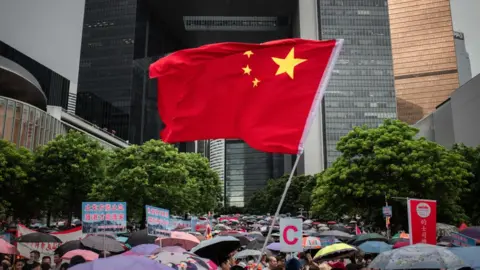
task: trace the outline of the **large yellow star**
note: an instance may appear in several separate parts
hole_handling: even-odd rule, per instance
[[[250,75],[251,71],[252,71],[250,67],[249,66],[248,64],[247,66],[242,68],[242,69],[244,72],[244,74],[246,74]]]
[[[306,61],[307,61],[307,59],[303,59],[295,58],[294,53],[294,48],[292,48],[284,59],[280,58],[272,57],[272,59],[279,67],[275,75],[280,75],[284,73],[287,73],[290,78],[294,80],[294,70],[295,66],[296,66]]]
[[[254,79],[252,82],[253,83],[253,87],[257,87],[259,82],[261,82],[259,79],[255,78]]]
[[[247,51],[243,53],[245,54],[242,55],[246,55],[249,59],[251,56],[251,55],[255,54],[250,50]]]

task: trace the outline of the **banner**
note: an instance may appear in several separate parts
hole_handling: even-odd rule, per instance
[[[191,221],[190,220],[186,220],[173,218],[169,220],[169,225],[168,229],[170,230],[181,229],[185,228],[190,227],[191,223]]]
[[[148,205],[146,205],[146,213],[147,227],[147,231],[148,235],[151,235],[158,236],[160,230],[167,230],[169,226],[170,217],[169,214],[169,210]]]
[[[476,246],[477,241],[476,240],[476,239],[469,237],[460,233],[454,232],[452,232],[451,235],[452,239],[452,243],[454,246],[463,247]]]
[[[18,251],[20,255],[29,258],[30,254],[30,252],[34,251],[38,251],[40,254],[40,258],[43,258],[44,256],[48,256],[52,258],[53,259],[55,249],[59,247],[62,243],[37,243],[39,242],[34,243],[26,242],[17,242],[16,245]]]
[[[126,209],[127,207],[126,202],[82,202],[82,223],[83,233],[90,234],[109,232],[118,233],[127,232],[127,214]]]
[[[408,199],[407,206],[408,210],[408,214],[410,237],[410,244],[424,243],[434,245],[436,245],[436,200]]]
[[[82,226],[79,226],[74,228],[67,230],[49,233],[50,234],[55,236],[59,238],[63,243],[74,240],[79,240],[83,238],[85,236],[82,231]],[[24,235],[37,232],[37,231],[30,229],[25,226],[21,224],[18,224],[17,227],[17,235],[16,233],[17,238],[23,235]]]

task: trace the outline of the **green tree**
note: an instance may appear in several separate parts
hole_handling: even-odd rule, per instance
[[[275,213],[279,203],[289,176],[290,175],[285,175],[277,179],[272,179],[268,181],[265,188],[256,192],[248,201],[246,207],[246,211],[253,214]],[[304,211],[309,211],[311,204],[311,192],[315,186],[315,176],[302,175],[300,176],[294,176],[281,210],[281,213],[285,213],[298,214],[299,208],[303,208]]]
[[[124,149],[118,149],[112,154],[107,171],[107,177],[102,181],[96,182],[93,187],[89,196],[92,200],[109,201],[127,201],[128,217],[143,221],[145,217],[145,205],[152,205],[167,209],[174,213],[182,213],[190,210],[196,202],[189,199],[188,193],[196,183],[188,178],[189,172],[183,162],[183,160],[175,147],[157,140],[151,140],[140,146],[134,145]]]
[[[470,163],[471,167],[471,176],[467,179],[469,183],[468,186],[469,190],[461,195],[461,204],[467,215],[470,219],[470,223],[473,225],[480,225],[480,201],[478,198],[478,194],[480,194],[480,146],[474,147],[468,147],[462,144],[457,144],[453,146],[453,151],[454,151],[460,154]]]
[[[439,221],[454,224],[465,218],[463,210],[459,205],[460,196],[466,191],[467,180],[470,176],[469,165],[461,155],[423,138],[416,139],[417,129],[411,127],[405,123],[395,120],[386,120],[379,128],[356,127],[338,142],[337,149],[342,154],[317,180],[317,184],[313,196],[313,210],[320,216],[323,212],[352,215],[358,214],[379,226],[384,225],[384,221],[381,217],[381,208],[385,203],[385,197],[408,197],[413,198],[436,199],[438,204],[437,216]],[[405,200],[389,200],[393,207],[393,215],[392,222],[405,225],[406,209]]]
[[[14,144],[4,140],[0,140],[0,212],[8,216],[12,216],[26,220],[26,218],[35,216],[39,213],[40,209],[39,201],[40,199],[35,192],[36,182],[31,174],[31,170],[33,162],[33,157],[31,152],[22,147],[19,148]]]
[[[66,134],[58,136],[47,144],[37,149],[35,153],[35,174],[40,186],[38,192],[50,194],[50,199],[46,201],[48,211],[54,214],[67,216],[70,223],[73,215],[80,216],[81,212],[81,203],[87,200],[87,195],[95,182],[102,181],[105,176],[105,166],[107,159],[107,152],[98,142],[88,137],[86,134],[75,131],[71,131]]]
[[[188,172],[188,177],[190,185],[186,185],[187,191],[187,195],[191,204],[190,211],[195,213],[202,214],[217,209],[222,199],[222,188],[220,184],[220,180],[216,172],[215,172],[210,168],[208,160],[200,155],[195,153],[180,153],[180,157]]]

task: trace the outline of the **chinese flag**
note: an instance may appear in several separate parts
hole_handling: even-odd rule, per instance
[[[160,116],[166,127],[160,134],[165,142],[172,143],[188,141],[214,139],[241,139],[254,148],[261,151],[294,154],[302,152],[307,129],[315,118],[319,103],[327,86],[328,80],[342,45],[342,40],[320,41],[297,39],[288,39],[258,44],[234,43],[221,43],[208,45],[197,48],[178,51],[150,65],[150,78],[158,78],[158,107]]]

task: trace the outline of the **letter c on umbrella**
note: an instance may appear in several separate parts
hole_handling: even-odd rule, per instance
[[[293,240],[288,239],[288,235],[287,235],[289,230],[293,230],[294,232],[298,232],[298,230],[295,226],[291,225],[288,226],[287,225],[283,231],[283,238],[286,244],[290,245],[294,245],[300,240],[296,237],[292,239]]]

